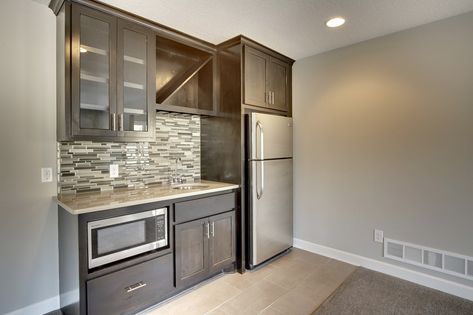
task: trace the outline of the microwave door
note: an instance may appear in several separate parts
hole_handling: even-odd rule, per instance
[[[163,235],[162,223],[164,226],[164,233],[167,234],[167,223],[157,219],[159,217],[158,212],[162,212],[163,209],[159,209],[150,211],[108,219],[91,222],[88,223],[88,262],[89,268],[93,268],[155,249],[159,246],[163,246],[162,240],[158,241],[158,234]],[[167,242],[167,235],[164,234],[165,238],[164,242]],[[164,221],[167,221],[166,216],[164,212]]]

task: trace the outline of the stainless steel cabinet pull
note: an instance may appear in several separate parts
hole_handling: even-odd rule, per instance
[[[115,113],[111,113],[111,117],[110,128],[113,132],[114,131],[116,130],[116,115]]]
[[[137,283],[129,286],[124,289],[127,291],[127,293],[137,290],[146,286],[147,286],[147,284],[141,281]]]
[[[119,127],[119,131],[123,131],[124,127],[123,118],[124,120],[123,114],[119,114],[118,116],[119,124],[118,129]]]
[[[210,229],[209,225],[211,225],[207,222],[206,224],[205,222],[206,228],[206,235],[209,240],[210,237],[210,230],[208,229]]]
[[[274,91],[272,91],[271,94],[271,104],[274,105]]]
[[[211,225],[211,234],[213,238],[215,235],[215,225],[214,227],[215,223],[216,222],[212,222]]]

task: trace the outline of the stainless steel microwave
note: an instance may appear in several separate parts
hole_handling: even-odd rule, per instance
[[[88,267],[93,268],[139,254],[168,246],[168,208],[161,208],[159,209],[94,221],[88,223]]]

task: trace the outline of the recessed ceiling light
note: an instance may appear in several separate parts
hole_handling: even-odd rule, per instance
[[[347,21],[342,17],[334,17],[330,19],[325,23],[327,27],[332,28],[334,28],[342,26]]]
[[[80,47],[80,53],[86,53],[87,51],[88,50],[82,47]]]

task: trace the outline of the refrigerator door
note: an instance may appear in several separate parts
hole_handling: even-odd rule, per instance
[[[251,139],[250,152],[250,160],[259,160],[281,158],[288,158],[292,157],[293,144],[292,137],[292,118],[267,114],[253,113],[250,116],[250,122],[249,123]]]
[[[276,255],[292,246],[293,242],[293,198],[292,159],[278,159],[280,160],[258,161],[250,161],[251,187],[251,215],[250,213],[251,227],[250,233],[251,241],[251,251],[250,264],[254,266]]]

